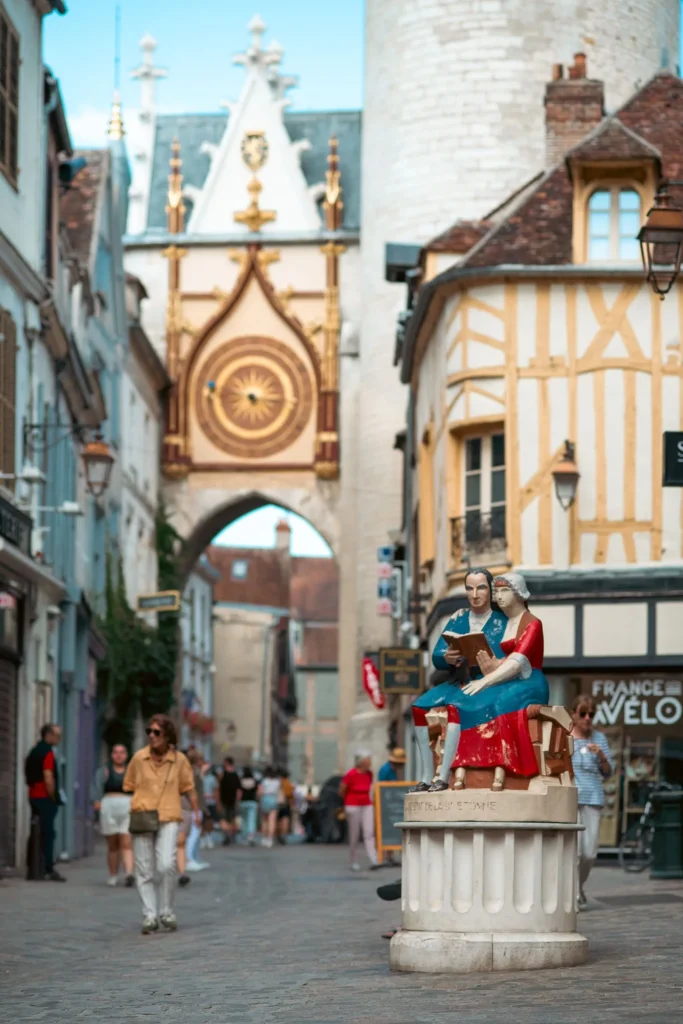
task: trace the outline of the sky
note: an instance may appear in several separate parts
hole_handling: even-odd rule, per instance
[[[281,72],[299,76],[299,86],[290,92],[291,109],[358,109],[362,106],[363,0],[344,0],[343,4],[308,0],[119,0],[121,15],[121,94],[125,113],[138,107],[139,83],[130,79],[130,71],[141,63],[140,39],[149,32],[158,42],[154,63],[168,70],[168,78],[159,82],[157,93],[159,112],[219,112],[221,101],[237,99],[243,80],[243,69],[232,64],[233,54],[245,51],[250,40],[246,25],[258,13],[267,26],[263,47],[277,39],[285,51]],[[61,16],[53,14],[45,19],[44,60],[59,79],[73,141],[78,148],[103,144],[107,128],[115,80],[115,0],[67,0],[68,14]]]
[[[320,535],[307,520],[296,514],[288,512],[274,505],[267,505],[241,517],[214,538],[213,543],[224,546],[270,548],[275,547],[275,528],[278,521],[283,518],[288,521],[292,531],[291,538],[291,554],[298,557],[306,556],[331,557],[332,553],[329,547]]]

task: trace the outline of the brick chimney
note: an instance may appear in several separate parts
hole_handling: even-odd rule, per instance
[[[577,52],[565,78],[562,64],[554,64],[552,71],[552,80],[547,84],[545,95],[546,127],[546,166],[551,167],[560,161],[564,155],[602,121],[604,114],[604,86],[601,81],[588,79],[586,75],[587,69],[585,54]]]
[[[276,525],[276,549],[279,554],[286,554],[288,557],[290,553],[291,535],[291,528],[287,520],[281,518]]]

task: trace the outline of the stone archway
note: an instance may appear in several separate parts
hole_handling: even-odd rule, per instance
[[[339,500],[339,488],[336,482],[327,483],[316,480],[313,484],[306,478],[296,484],[285,485],[280,481],[263,481],[263,486],[221,487],[213,479],[200,482],[194,474],[183,481],[166,482],[164,496],[174,527],[185,542],[182,567],[184,578],[190,573],[197,560],[216,534],[242,516],[258,508],[272,504],[299,515],[310,523],[328,544],[336,560],[339,561],[340,535],[338,508]]]

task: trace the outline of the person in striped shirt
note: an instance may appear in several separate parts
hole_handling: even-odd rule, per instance
[[[574,748],[572,762],[578,794],[578,819],[585,829],[579,833],[579,908],[586,906],[585,884],[597,856],[601,813],[605,801],[603,781],[613,773],[614,765],[606,736],[592,726],[596,711],[596,705],[592,695],[580,694],[574,701],[572,709]]]

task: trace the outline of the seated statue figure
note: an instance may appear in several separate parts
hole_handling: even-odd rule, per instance
[[[483,674],[481,668],[474,668],[469,675],[464,671],[464,659],[456,652],[450,650],[445,637],[441,636],[434,650],[432,660],[436,669],[449,674],[447,680],[421,694],[413,703],[412,713],[421,763],[421,778],[415,790],[436,792],[447,789],[452,762],[458,749],[461,727],[461,710],[467,699],[462,684],[471,678],[480,679]],[[489,570],[473,568],[465,576],[465,590],[470,609],[461,609],[448,623],[446,629],[459,634],[483,633],[495,657],[500,659],[505,655],[500,644],[509,621],[501,611],[492,608],[493,578]],[[436,708],[445,708],[448,717],[442,762],[438,776],[434,778],[434,767],[426,712]]]
[[[503,789],[505,772],[529,778],[538,772],[537,763],[529,730],[527,710],[531,705],[547,705],[549,697],[548,683],[542,671],[543,655],[543,624],[528,609],[527,603],[530,596],[524,577],[515,571],[494,578],[493,590],[498,606],[508,618],[501,644],[503,658],[480,653],[478,659],[483,676],[464,685],[458,706],[461,734],[456,754],[450,766],[456,769],[455,788],[463,788],[465,768],[495,768],[493,790]]]

